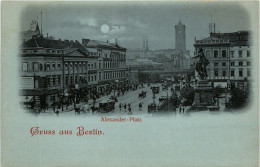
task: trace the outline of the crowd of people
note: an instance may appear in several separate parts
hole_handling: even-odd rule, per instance
[[[50,108],[52,108],[53,112],[57,114],[58,116],[61,111],[63,111],[68,110],[69,106],[74,106],[74,111],[78,110],[78,107],[77,107],[80,102],[87,103],[91,100],[94,105],[95,105],[97,99],[103,96],[108,96],[114,93],[115,96],[119,97],[123,95],[129,91],[133,91],[139,89],[137,88],[144,85],[138,84],[125,84],[127,85],[115,86],[109,86],[102,90],[102,89],[91,88],[77,89],[71,89],[67,92],[63,93],[59,93],[55,95],[51,96],[50,103],[47,103],[46,100],[42,100],[46,99],[46,95],[43,99],[40,98],[40,106],[35,106],[35,102],[31,102],[31,108],[33,112],[38,113],[44,112]],[[128,105],[128,111],[131,112],[131,104],[124,104],[126,105],[121,104],[125,109],[125,111]]]

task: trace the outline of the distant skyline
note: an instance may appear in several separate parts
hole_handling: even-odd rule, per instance
[[[21,30],[24,31],[30,29],[30,24],[31,20],[36,20],[38,15],[39,28],[41,23],[41,10],[43,21],[42,25],[44,37],[48,32],[49,36],[53,36],[57,39],[81,40],[83,38],[113,42],[117,37],[119,45],[128,48],[142,48],[143,44],[143,38],[144,34],[148,34],[149,46],[150,50],[165,49],[174,49],[175,45],[175,31],[174,26],[180,21],[186,25],[186,49],[193,51],[194,38],[201,39],[209,36],[209,25],[212,16],[212,22],[216,22],[216,32],[231,32],[245,30],[250,30],[250,19],[248,13],[244,8],[236,2],[177,2],[96,2],[79,2],[75,3],[70,2],[66,3],[49,3],[45,5],[30,6],[22,13],[21,20]]]

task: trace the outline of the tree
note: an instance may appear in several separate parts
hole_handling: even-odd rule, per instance
[[[175,94],[174,92],[170,98],[170,102],[172,106],[177,107],[179,105],[180,101],[180,100],[177,95],[176,93]]]
[[[228,102],[226,106],[227,109],[240,109],[244,107],[245,107],[248,102],[248,95],[249,95],[248,91],[245,91],[238,88],[234,88],[232,89],[231,90],[231,97]]]
[[[187,85],[181,89],[180,93],[182,97],[186,99],[186,101],[184,103],[185,106],[191,106],[193,104],[195,92],[194,93],[194,88],[193,88],[189,85]]]
[[[218,98],[220,97],[221,93],[223,93],[223,87],[222,89],[221,85],[217,85],[214,89],[215,97]]]

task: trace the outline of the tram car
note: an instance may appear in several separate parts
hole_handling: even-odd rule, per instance
[[[163,96],[159,98],[159,103],[157,107],[157,111],[158,113],[167,112],[172,112],[176,111],[176,108],[171,101],[171,99],[169,97]]]
[[[154,103],[152,103],[148,105],[148,114],[150,114],[156,112],[156,104]]]
[[[115,107],[115,101],[110,99],[105,100],[99,102],[99,107],[98,112],[103,113],[107,113],[113,111],[114,111]]]

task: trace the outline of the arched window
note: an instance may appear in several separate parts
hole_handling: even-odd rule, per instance
[[[214,52],[214,57],[218,57],[218,51],[216,49]]]
[[[206,52],[206,57],[210,57],[210,51],[208,49]]]
[[[222,57],[226,57],[226,50],[222,50]]]

